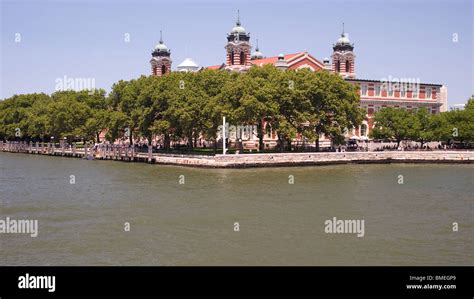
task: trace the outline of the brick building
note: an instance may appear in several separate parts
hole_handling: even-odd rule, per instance
[[[250,40],[250,33],[243,27],[238,15],[235,25],[227,35],[227,44],[225,45],[226,61],[220,65],[208,66],[208,69],[226,70],[244,72],[254,65],[261,66],[270,63],[283,70],[290,69],[294,70],[308,68],[313,71],[326,70],[341,76],[348,82],[359,87],[360,97],[360,106],[367,111],[366,119],[361,126],[348,132],[347,136],[352,137],[356,136],[366,140],[372,128],[374,113],[385,107],[393,107],[410,110],[417,109],[423,107],[434,114],[447,111],[447,88],[441,84],[422,83],[415,79],[400,79],[392,78],[376,80],[357,78],[356,73],[356,57],[354,53],[354,44],[350,41],[348,33],[343,29],[341,35],[333,45],[331,59],[325,57],[322,62],[307,52],[301,52],[290,54],[281,54],[277,56],[265,57],[259,48],[258,41],[254,52],[251,52],[252,48]],[[151,61],[153,75],[160,75],[168,73],[171,68],[170,50],[163,44],[162,38],[152,53],[153,57]],[[265,139],[266,146],[271,147],[276,144],[276,138],[274,133],[269,133]],[[181,67],[180,71],[196,71],[201,68],[193,66],[192,70]],[[328,140],[321,135],[321,146],[328,145]]]

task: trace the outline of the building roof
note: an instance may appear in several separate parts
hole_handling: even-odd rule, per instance
[[[322,63],[307,52],[300,52],[296,53],[290,54],[285,54],[284,56],[284,60],[287,61],[288,65],[290,65],[295,62],[302,58],[306,57],[310,59],[315,61],[316,63],[322,67],[323,65]],[[253,65],[260,66],[262,66],[268,64],[275,64],[278,60],[278,56],[273,56],[271,57],[267,57],[260,59],[254,59],[249,62]],[[208,66],[207,69],[218,69],[222,68],[225,64],[219,64],[221,65]]]
[[[206,69],[219,69],[223,67],[224,65],[225,64],[221,64],[219,65],[215,65],[206,67]]]
[[[383,83],[387,81],[377,80],[367,79],[351,78],[347,78],[344,80],[349,81],[360,82],[377,83]],[[421,82],[418,84],[422,85],[435,86],[440,87],[444,86],[441,84],[427,83],[423,83]],[[410,83],[412,82],[407,82]]]
[[[198,66],[199,65],[190,58],[186,58],[182,63],[178,65],[178,68],[183,67],[192,67],[197,68]]]

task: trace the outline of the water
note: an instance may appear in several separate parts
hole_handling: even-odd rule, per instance
[[[474,165],[416,164],[372,165],[344,165],[294,168],[228,169],[201,169],[106,161],[86,161],[78,159],[4,153],[0,153],[0,219],[39,219],[39,236],[33,239],[28,235],[0,234],[0,265],[474,265],[474,242],[473,197]],[[324,221],[334,217],[341,219],[364,219],[366,236],[359,238],[353,234],[325,234]],[[459,222],[459,232],[452,232],[453,222]],[[295,185],[288,184],[289,175],[294,175]],[[239,222],[240,232],[234,232],[234,222]],[[124,231],[124,222],[130,222],[130,231]],[[179,184],[180,175],[184,175],[185,184]],[[399,175],[403,175],[404,184],[398,184]],[[75,175],[75,184],[70,184],[71,175]]]

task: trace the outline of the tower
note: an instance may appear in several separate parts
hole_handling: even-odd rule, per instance
[[[278,55],[278,59],[275,63],[275,67],[278,69],[283,70],[287,70],[288,68],[288,64],[285,58],[284,54],[280,54]]]
[[[259,51],[258,39],[256,39],[256,47],[254,52],[252,53],[251,58],[253,60],[258,59],[262,59],[264,57],[262,52]]]
[[[150,61],[152,71],[152,75],[161,76],[170,73],[172,61],[170,57],[170,50],[164,43],[162,37],[162,32],[160,29],[160,40],[152,52],[152,58]]]
[[[353,52],[354,45],[350,43],[349,36],[344,30],[344,22],[343,24],[343,30],[341,36],[333,46],[332,63],[332,71],[339,74],[344,77],[355,78],[355,56]]]
[[[238,12],[236,26],[232,28],[231,32],[227,36],[228,41],[226,47],[226,69],[230,70],[239,71],[244,71],[251,67],[251,56],[250,33],[246,32],[245,28],[241,26],[239,11]]]

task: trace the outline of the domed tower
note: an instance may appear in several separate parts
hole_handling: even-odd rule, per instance
[[[343,30],[341,36],[333,46],[332,63],[332,71],[339,74],[344,77],[355,78],[355,56],[353,52],[354,45],[350,43],[349,36],[344,30],[344,23],[343,25]]]
[[[274,64],[277,69],[283,70],[287,70],[288,68],[288,64],[285,58],[284,54],[280,54],[278,55],[278,59]]]
[[[226,69],[231,70],[240,71],[244,71],[251,67],[251,63],[250,62],[251,58],[250,51],[251,53],[250,37],[250,33],[246,32],[245,28],[241,26],[239,12],[238,10],[238,15],[236,25],[227,36],[228,43],[225,48],[227,57],[226,58]]]
[[[257,38],[256,41],[256,48],[254,52],[252,53],[251,58],[252,60],[259,59],[260,59],[264,58],[263,53],[259,51],[258,40]]]
[[[171,72],[171,67],[172,61],[170,57],[170,50],[164,43],[162,37],[162,32],[160,29],[160,40],[152,52],[152,58],[150,61],[152,71],[152,75],[161,76],[167,74]]]

